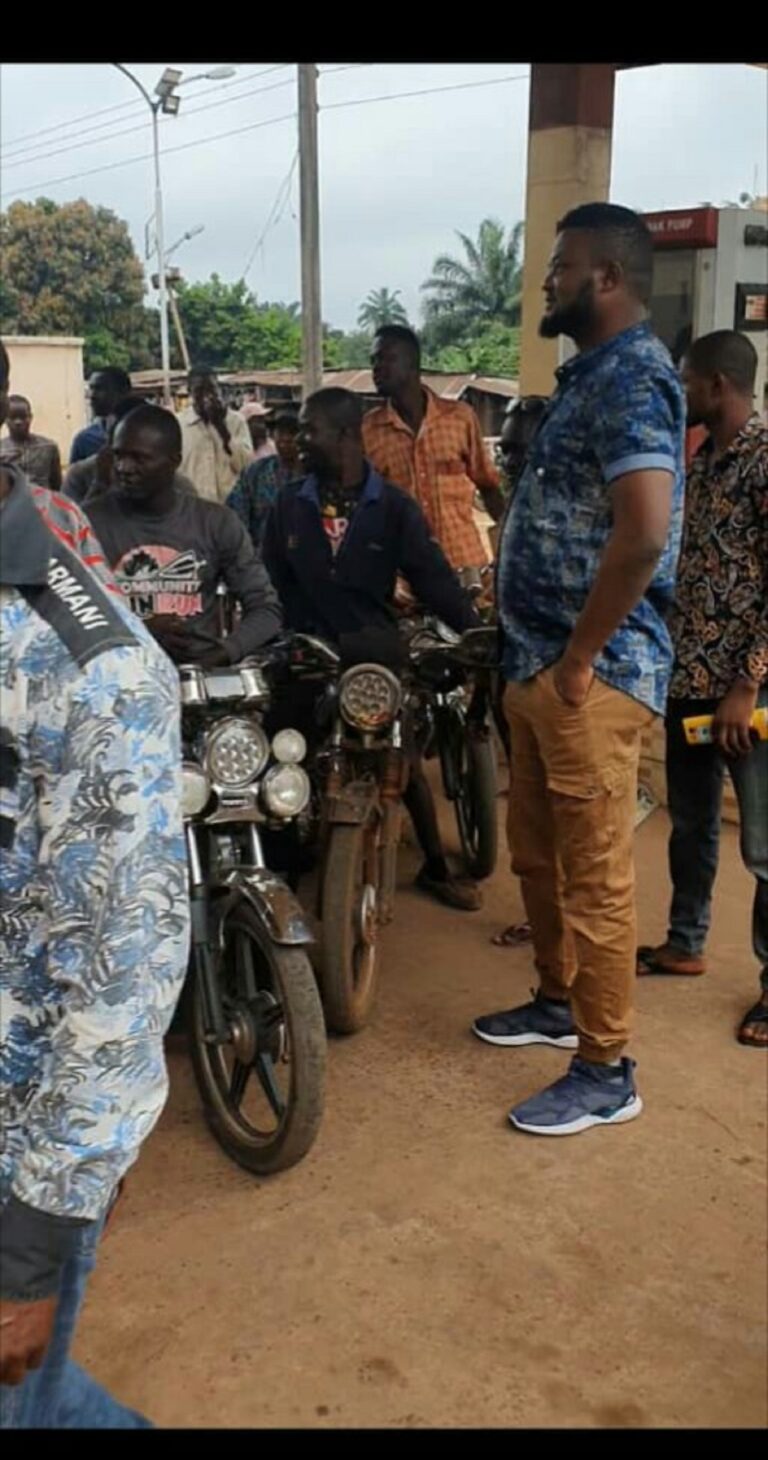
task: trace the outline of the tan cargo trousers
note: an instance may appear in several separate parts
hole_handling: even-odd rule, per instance
[[[651,711],[595,677],[585,704],[577,710],[564,703],[555,689],[552,670],[547,668],[530,681],[508,684],[503,702],[511,737],[511,771],[508,830],[513,872],[520,878],[525,906],[532,931],[536,965],[544,997],[570,1000],[582,1057],[600,1064],[619,1057],[630,1033],[636,958],[636,928],[633,843],[641,733],[655,719]]]

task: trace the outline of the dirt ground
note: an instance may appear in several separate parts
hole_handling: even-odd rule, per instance
[[[367,1031],[331,1045],[326,1117],[317,1145],[300,1167],[260,1184],[229,1163],[206,1133],[184,1055],[173,1056],[171,1104],[139,1163],[103,1253],[81,1329],[78,1357],[121,1398],[164,1426],[437,1427],[765,1426],[766,1058],[734,1042],[734,1024],[755,996],[756,976],[749,945],[750,883],[740,864],[735,830],[725,827],[708,976],[701,980],[643,981],[634,1051],[646,1112],[636,1123],[556,1141],[515,1134],[506,1121],[508,1107],[558,1075],[568,1057],[552,1049],[501,1050],[482,1045],[467,1032],[473,1016],[523,1000],[533,982],[530,952],[493,949],[489,936],[522,910],[504,856],[479,914],[452,914],[410,889],[416,853],[404,848],[399,913],[388,935],[379,1002]],[[667,902],[665,812],[656,812],[637,833],[641,933],[649,942],[663,937]]]

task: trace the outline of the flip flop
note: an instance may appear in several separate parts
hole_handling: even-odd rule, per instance
[[[760,1001],[750,1009],[741,1022],[737,1036],[738,1042],[743,1045],[749,1047],[768,1048],[768,1039],[761,1040],[752,1038],[745,1035],[745,1030],[750,1026],[756,1026],[768,1024],[768,1005]]]
[[[532,941],[532,933],[529,922],[510,925],[500,933],[494,935],[489,939],[492,945],[498,947],[518,947]]]
[[[698,977],[706,972],[706,965],[703,958],[678,954],[664,946],[656,948],[646,945],[638,948],[637,953],[636,972],[638,977],[653,975]]]

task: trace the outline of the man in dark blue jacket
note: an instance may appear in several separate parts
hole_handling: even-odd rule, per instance
[[[381,477],[365,459],[362,438],[362,406],[350,391],[334,388],[319,391],[307,400],[300,415],[299,460],[310,475],[283,488],[272,506],[263,541],[263,558],[281,601],[287,628],[312,633],[335,642],[367,630],[396,630],[393,596],[398,573],[407,579],[418,599],[458,633],[477,622],[470,601],[430,530],[415,499]],[[462,910],[477,910],[481,901],[477,887],[451,875],[444,856],[432,794],[420,763],[415,760],[404,799],[425,857],[416,885],[446,904]]]

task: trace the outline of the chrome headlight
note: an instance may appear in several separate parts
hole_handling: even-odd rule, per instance
[[[211,789],[208,777],[198,765],[185,762],[182,767],[182,812],[185,819],[191,818],[201,813],[209,800]]]
[[[262,792],[267,809],[271,815],[283,818],[292,818],[298,816],[307,806],[310,796],[310,782],[306,772],[297,764],[282,764],[274,767],[267,773],[262,783]]]
[[[373,731],[381,728],[392,721],[400,708],[402,696],[400,683],[394,673],[383,666],[372,664],[361,664],[347,670],[341,678],[339,688],[339,703],[342,716],[351,725],[363,731]]]
[[[297,764],[305,758],[307,751],[307,745],[304,737],[300,732],[290,728],[286,728],[276,733],[272,743],[272,755],[276,761],[286,764]]]
[[[230,718],[220,722],[209,734],[206,741],[205,756],[206,769],[212,782],[223,789],[245,789],[262,773],[269,757],[269,742],[264,732],[258,723],[238,718]]]

